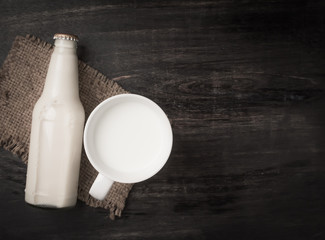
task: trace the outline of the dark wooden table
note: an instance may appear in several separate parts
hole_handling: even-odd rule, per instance
[[[21,1],[0,1],[0,63],[4,60],[16,35],[32,34],[52,43],[51,37],[55,32],[74,33],[80,36],[79,56],[84,61],[121,85],[129,91],[149,97],[161,105],[171,119],[174,133],[174,146],[170,159],[162,171],[150,180],[135,185],[129,196],[122,218],[111,221],[106,210],[90,208],[80,201],[74,209],[64,210],[50,210],[35,208],[24,203],[24,191],[26,167],[19,158],[4,150],[0,150],[0,239],[204,239],[325,239],[325,56],[325,5],[324,1],[163,1],[45,1],[39,0]]]

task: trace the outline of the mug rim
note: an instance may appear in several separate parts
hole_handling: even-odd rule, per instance
[[[84,131],[83,138],[85,152],[88,159],[92,165],[99,173],[108,178],[114,181],[125,183],[134,183],[143,181],[153,176],[160,171],[167,161],[170,155],[172,149],[173,141],[173,135],[171,125],[167,116],[163,110],[155,102],[148,98],[137,94],[125,93],[127,94],[119,94],[108,98],[103,101],[94,108],[87,119]],[[164,122],[168,122],[167,127],[164,131],[168,131],[167,135],[168,135],[168,149],[165,153],[164,158],[160,156],[157,167],[155,168],[150,168],[145,177],[141,176],[133,176],[131,181],[123,177],[120,178],[109,174],[99,166],[98,161],[101,160],[96,161],[93,157],[90,149],[89,148],[88,138],[89,134],[89,129],[97,113],[110,102],[120,98],[136,98],[141,99],[149,103],[151,107],[156,108],[160,113],[158,117],[162,119]],[[137,171],[131,173],[135,175]],[[124,173],[128,173],[125,170]]]

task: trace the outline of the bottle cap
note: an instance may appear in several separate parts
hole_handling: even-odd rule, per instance
[[[56,33],[53,38],[54,39],[69,40],[77,42],[79,41],[79,38],[75,35],[70,34],[66,34]]]

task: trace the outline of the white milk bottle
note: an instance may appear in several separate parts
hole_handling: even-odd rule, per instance
[[[77,196],[80,162],[81,156],[83,131],[85,116],[84,109],[80,101],[79,95],[78,78],[78,62],[76,51],[78,38],[76,36],[67,34],[54,34],[55,46],[50,62],[42,95],[37,102],[33,110],[30,145],[25,192],[25,201],[30,204],[42,207],[51,207],[55,208],[70,207],[76,204]]]

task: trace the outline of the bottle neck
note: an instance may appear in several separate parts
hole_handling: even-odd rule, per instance
[[[53,98],[59,100],[78,98],[79,99],[78,72],[78,59],[76,53],[76,49],[77,45],[75,41],[58,39],[55,41],[55,45],[54,50],[52,54],[46,78],[43,92],[42,96],[48,98]]]

